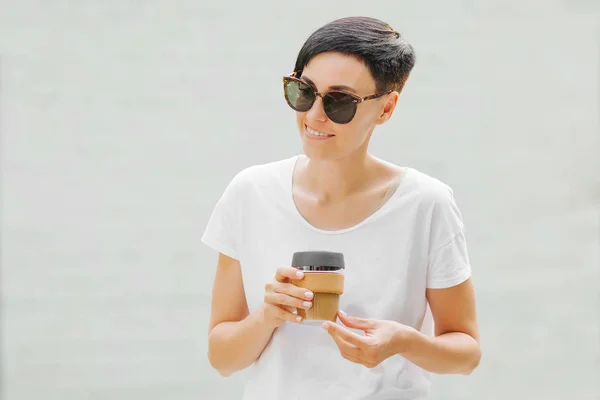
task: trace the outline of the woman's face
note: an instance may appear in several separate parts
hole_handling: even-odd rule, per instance
[[[348,124],[336,124],[328,118],[323,108],[322,98],[318,96],[312,108],[306,112],[297,112],[297,122],[303,145],[304,152],[310,159],[319,160],[335,160],[347,157],[362,152],[366,153],[370,137],[375,126],[388,120],[392,113],[397,101],[398,95],[396,91],[379,98],[365,101],[359,104],[354,118]],[[375,82],[365,64],[353,57],[337,53],[323,53],[316,56],[306,65],[300,78],[314,86],[319,93],[324,94],[329,90],[336,89],[352,93],[360,97],[372,95],[377,93]],[[332,135],[326,137],[311,135],[315,131],[322,134]]]

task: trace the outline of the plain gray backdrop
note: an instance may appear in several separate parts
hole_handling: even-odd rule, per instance
[[[0,107],[2,196],[2,387],[5,400],[137,400],[240,399],[246,372],[222,379],[207,362],[207,325],[216,254],[199,241],[213,206],[232,177],[243,168],[288,157],[301,151],[294,115],[282,97],[281,77],[292,70],[298,49],[313,30],[335,18],[366,14],[386,20],[415,46],[418,60],[391,122],[377,129],[370,150],[379,157],[426,172],[451,185],[465,219],[477,293],[483,352],[481,366],[470,376],[435,376],[431,399],[565,399],[590,400],[600,398],[599,329],[599,123],[600,8],[595,1],[544,0],[319,2],[118,1],[0,0]]]

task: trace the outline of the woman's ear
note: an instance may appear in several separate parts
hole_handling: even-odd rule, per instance
[[[396,107],[399,97],[399,93],[396,91],[394,91],[384,97],[384,106],[379,116],[376,121],[376,124],[380,125],[388,121],[391,117]]]

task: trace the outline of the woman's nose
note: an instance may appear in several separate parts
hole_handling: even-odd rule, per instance
[[[311,109],[307,112],[307,117],[314,120],[323,122],[327,120],[327,116],[324,110],[323,102],[321,97],[319,96],[318,95]]]

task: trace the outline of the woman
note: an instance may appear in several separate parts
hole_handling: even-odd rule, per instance
[[[372,156],[367,150],[374,128],[391,118],[400,93],[415,63],[414,49],[388,25],[374,18],[341,18],[314,31],[300,50],[293,73],[283,78],[285,99],[294,110],[304,154],[243,170],[230,183],[214,209],[202,241],[220,253],[214,282],[209,339],[209,361],[224,377],[251,366],[244,399],[278,400],[285,399],[426,399],[432,374],[471,374],[481,358],[473,284],[461,216],[448,186],[414,169],[395,165]],[[325,323],[321,328],[298,322],[297,308],[311,308],[312,294],[291,283],[298,270],[289,266],[294,251],[326,250],[343,253],[346,261],[346,286],[340,301],[339,323]]]

